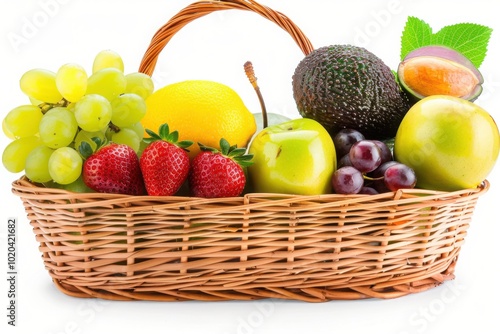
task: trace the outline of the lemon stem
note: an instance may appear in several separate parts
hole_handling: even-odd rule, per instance
[[[257,79],[255,75],[252,63],[248,60],[244,65],[244,69],[247,77],[254,88],[259,100],[262,112],[263,120],[263,128],[266,128],[268,125],[267,113],[264,101],[259,87],[257,83]]]

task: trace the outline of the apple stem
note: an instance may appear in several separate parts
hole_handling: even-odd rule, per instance
[[[268,125],[267,113],[264,101],[259,87],[257,83],[257,79],[255,75],[252,63],[250,61],[246,61],[244,65],[244,70],[258,97],[261,107],[263,119],[263,128],[266,128]]]

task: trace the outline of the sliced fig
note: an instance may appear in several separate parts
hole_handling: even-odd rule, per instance
[[[462,98],[473,102],[482,92],[483,77],[479,71],[469,59],[456,50],[444,46],[434,45],[419,48],[410,52],[399,65],[398,70],[398,79],[403,89],[412,97],[417,101],[425,97],[432,95],[447,95]]]

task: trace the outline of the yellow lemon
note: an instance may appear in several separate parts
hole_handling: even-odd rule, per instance
[[[147,110],[146,114],[141,121],[145,129],[149,129],[157,132],[161,124],[167,123],[171,131],[177,130],[179,134],[179,140],[190,140],[195,143],[188,148],[191,159],[200,151],[198,143],[219,149],[219,140],[224,137],[230,144],[245,148],[256,130],[255,118],[247,108],[239,95],[231,88],[221,83],[204,80],[187,80],[162,87],[150,95],[146,100]]]

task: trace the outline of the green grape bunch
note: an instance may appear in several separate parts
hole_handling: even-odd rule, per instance
[[[139,152],[144,131],[141,121],[146,112],[145,99],[155,90],[151,76],[138,72],[124,74],[124,64],[120,55],[113,50],[104,50],[95,55],[90,76],[82,65],[74,63],[63,64],[56,72],[45,69],[37,68],[29,70],[22,75],[19,82],[21,91],[28,97],[29,102],[15,107],[6,114],[2,123],[2,131],[12,141],[3,149],[2,162],[6,170],[13,173],[24,172],[25,176],[33,182],[70,189],[76,188],[71,185],[80,182],[84,157],[79,152],[80,145],[85,142],[92,146],[96,138],[130,146],[135,152]]]

